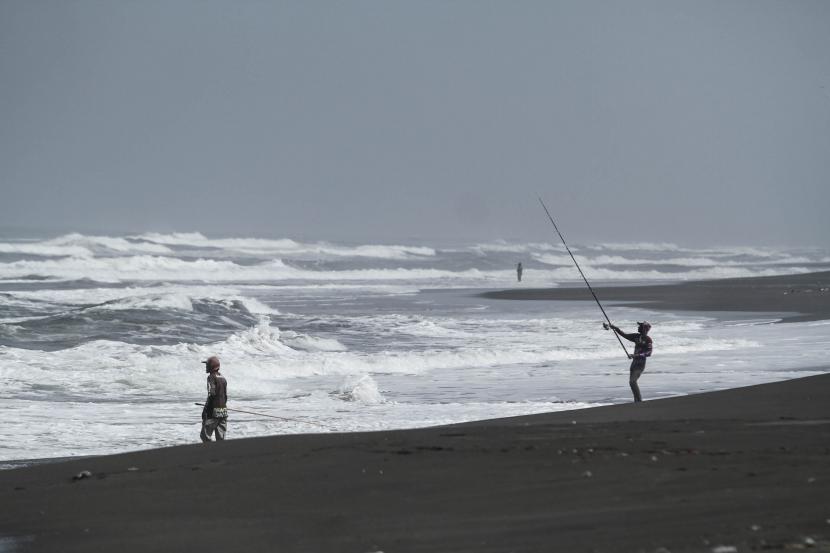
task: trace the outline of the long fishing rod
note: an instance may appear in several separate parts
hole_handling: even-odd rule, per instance
[[[539,201],[556,231],[579,272],[605,318],[609,326],[612,324],[594,291],[584,274],[582,270],[568,246],[563,236],[546,206],[540,196],[538,197]],[[627,350],[627,349],[615,331],[614,334],[625,353],[628,358],[631,357]]]
[[[261,413],[242,410],[239,409],[225,408],[229,411],[255,415],[286,421],[298,422],[308,424],[314,425],[319,427],[329,429],[326,426],[316,423],[309,421],[291,418],[275,416]],[[195,403],[195,405],[204,407],[204,403]]]

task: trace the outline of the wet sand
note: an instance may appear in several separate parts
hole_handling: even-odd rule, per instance
[[[690,311],[733,311],[789,313],[783,318],[784,322],[806,321],[830,318],[830,271],[795,275],[726,279],[677,283],[662,285],[593,287],[600,301],[624,305],[635,304],[651,309]],[[526,289],[520,288],[487,292],[479,295],[492,299],[519,300],[594,300],[587,288],[583,286],[564,288]]]
[[[684,397],[408,431],[269,437],[176,447],[35,466],[0,472],[0,550],[81,552],[213,551],[350,552],[590,552],[781,551],[808,547],[814,551],[830,551],[830,373],[814,377]],[[85,469],[92,475],[76,482],[71,478]]]

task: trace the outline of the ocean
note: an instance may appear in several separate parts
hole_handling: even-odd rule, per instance
[[[496,288],[584,286],[565,249],[553,243],[403,244],[357,244],[276,239],[208,237],[200,233],[148,234],[125,236],[64,235],[52,238],[0,238],[0,372],[6,416],[0,428],[0,461],[102,454],[198,442],[205,388],[204,358],[219,355],[229,388],[229,407],[278,417],[231,413],[228,439],[292,433],[360,431],[415,427],[629,402],[628,363],[612,334],[601,329],[602,315],[586,290],[586,301],[508,301],[479,298],[478,293]],[[650,320],[655,351],[640,382],[645,399],[651,399],[817,374],[830,345],[830,325],[827,321],[775,324],[778,314],[667,312],[606,303],[607,313],[622,329],[633,332],[636,320]],[[665,243],[575,244],[572,249],[588,278],[597,286],[798,273],[830,269],[830,257],[825,250],[742,247],[688,248]],[[524,264],[523,282],[516,282],[516,263]]]

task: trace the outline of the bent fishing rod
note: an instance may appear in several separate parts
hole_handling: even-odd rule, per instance
[[[604,309],[590,284],[584,274],[582,270],[568,246],[563,236],[546,206],[540,196],[538,197],[539,201],[553,226],[583,279],[605,318],[609,326],[612,324]],[[618,334],[615,331],[614,334],[623,350],[626,354],[627,358],[631,359],[631,356],[622,342]]]
[[[262,413],[247,411],[238,409],[226,408],[229,411],[242,413],[271,418],[286,421],[298,422],[301,423],[314,425],[328,430],[328,427],[320,424],[305,420],[283,417],[275,416]],[[195,405],[204,407],[204,403],[195,403]]]

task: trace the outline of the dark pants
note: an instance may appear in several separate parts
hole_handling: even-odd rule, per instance
[[[634,402],[641,402],[642,399],[639,387],[637,383],[638,380],[644,371],[645,367],[645,358],[637,358],[632,361],[630,368],[630,375],[629,382],[634,398]]]

